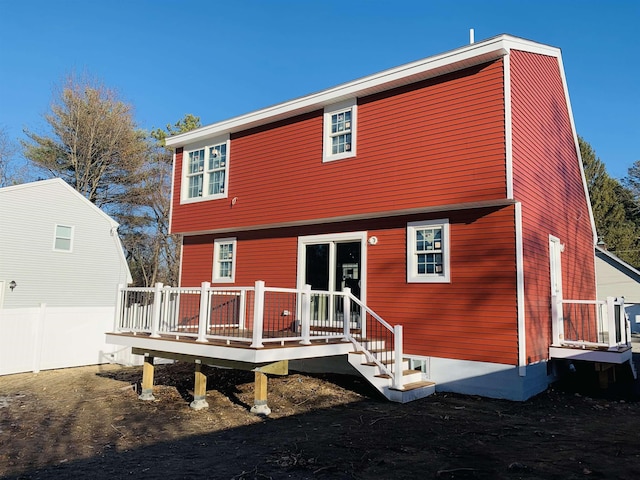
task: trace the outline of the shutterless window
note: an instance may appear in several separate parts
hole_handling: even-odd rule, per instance
[[[227,238],[223,239],[216,239],[214,242],[214,249],[213,282],[233,282],[235,277],[235,265],[236,243],[237,243],[235,238]]]
[[[222,142],[185,152],[185,181],[184,198],[191,200],[226,197],[228,162],[228,138]]]
[[[417,222],[409,223],[407,227],[407,282],[450,282],[449,261],[449,225],[448,220],[435,220],[437,221]]]
[[[325,108],[324,119],[324,160],[328,161],[355,156],[356,124],[356,99],[345,102]]]
[[[60,225],[56,225],[55,227],[54,250],[59,251],[65,251],[70,252],[72,249],[73,231],[73,227],[69,226]]]

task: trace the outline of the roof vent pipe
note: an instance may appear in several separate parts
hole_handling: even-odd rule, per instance
[[[470,44],[473,44],[474,42],[474,30],[472,27],[469,31]]]

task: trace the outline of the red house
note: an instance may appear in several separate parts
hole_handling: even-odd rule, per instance
[[[502,35],[169,138],[166,144],[175,149],[171,231],[183,236],[180,286],[203,288],[210,292],[236,292],[223,297],[211,293],[208,310],[213,316],[222,308],[234,327],[256,329],[238,320],[240,308],[245,322],[260,308],[263,333],[287,330],[308,340],[323,337],[327,349],[331,332],[357,342],[367,353],[355,361],[345,350],[317,354],[371,367],[382,378],[402,369],[420,373],[409,382],[395,381],[380,390],[408,391],[407,385],[449,391],[523,400],[542,391],[555,379],[552,358],[579,358],[604,363],[621,363],[630,359],[624,321],[610,317],[596,299],[594,245],[596,237],[559,49],[508,35]],[[207,320],[198,327],[197,315],[180,315],[183,331],[199,337],[198,347],[211,348],[220,320]],[[121,327],[111,339],[162,355],[139,331],[136,341]],[[282,298],[254,302],[263,286],[282,288]],[[228,298],[240,298],[240,288],[251,287],[252,293],[230,311]],[[377,357],[389,348],[394,341],[403,359]],[[371,343],[395,325],[403,326],[381,344]],[[229,355],[227,351],[207,354],[197,351],[204,360]],[[308,359],[317,356],[306,351],[287,358]],[[305,308],[305,284],[312,288]],[[255,342],[246,350],[265,351]],[[387,373],[379,367],[392,364]]]

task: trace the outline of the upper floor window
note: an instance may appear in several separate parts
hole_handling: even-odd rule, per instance
[[[330,161],[355,156],[356,152],[356,137],[357,111],[356,98],[326,107],[324,111],[324,161]]]
[[[210,145],[188,151],[183,154],[184,164],[183,170],[185,174],[184,182],[183,199],[190,200],[217,198],[226,197],[228,178],[228,159],[229,141],[228,137]]]
[[[447,219],[407,223],[407,282],[450,282],[449,254],[449,223]]]
[[[233,282],[235,278],[235,262],[236,240],[235,238],[214,239],[214,254],[213,277],[213,282]]]
[[[54,251],[61,251],[72,252],[73,226],[57,225],[55,226],[54,241]]]

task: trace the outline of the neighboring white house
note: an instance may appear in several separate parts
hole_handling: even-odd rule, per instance
[[[4,283],[4,298],[0,308],[36,307],[43,303],[50,307],[71,306],[115,306],[117,284],[131,283],[131,277],[117,231],[118,224],[60,178],[0,188],[0,281]]]
[[[596,247],[596,273],[598,296],[598,300],[606,300],[606,296],[625,296],[626,311],[629,317],[632,332],[636,333],[640,333],[640,271],[625,262],[611,253],[599,247]]]
[[[131,276],[117,231],[118,224],[106,214],[61,179],[54,179],[0,188],[0,374],[119,361],[127,363],[128,355],[105,343],[104,333],[112,328],[118,284],[132,283]]]

